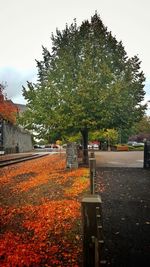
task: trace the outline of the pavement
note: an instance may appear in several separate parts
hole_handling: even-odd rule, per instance
[[[100,167],[97,170],[97,180],[96,182],[98,191],[102,199],[103,230],[104,231],[105,257],[108,267],[150,267],[150,189],[150,169],[137,168]]]
[[[108,267],[150,267],[150,189],[149,191],[150,183],[150,169],[143,169],[143,162],[144,154],[142,151],[118,152],[106,152],[96,151],[95,153],[97,172],[96,183],[97,193],[99,193],[102,199],[102,204],[103,226],[105,250],[104,256],[107,262]]]
[[[96,163],[97,167],[121,167],[138,168],[143,168],[143,166],[144,152],[142,151],[109,151],[95,151],[95,153]]]

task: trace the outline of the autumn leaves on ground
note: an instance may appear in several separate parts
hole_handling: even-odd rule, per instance
[[[0,170],[0,200],[1,204],[0,213],[1,221],[0,238],[0,266],[4,267],[17,266],[28,266],[41,267],[45,266],[56,267],[70,266],[74,267],[81,266],[82,258],[82,237],[81,214],[81,198],[88,192],[89,188],[88,169],[84,168],[80,168],[76,170],[65,170],[65,159],[63,155],[54,155],[38,159],[6,167]]]

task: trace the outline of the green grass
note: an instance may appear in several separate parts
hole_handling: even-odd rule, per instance
[[[140,146],[136,147],[132,146],[127,146],[129,147],[129,151],[144,151],[144,146]]]

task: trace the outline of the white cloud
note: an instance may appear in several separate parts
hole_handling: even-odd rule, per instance
[[[35,79],[36,74],[34,70],[28,71],[30,72],[25,72],[23,73],[15,69],[11,68],[2,68],[4,69],[0,69],[0,82],[5,84],[6,81],[6,85],[7,84],[5,89],[8,98],[13,100],[14,102],[21,103],[25,103],[25,101],[22,95],[22,86],[25,86],[27,81],[33,81],[34,77]]]
[[[149,51],[150,43],[149,27],[150,23],[150,15],[149,17],[150,4],[150,0],[128,0],[124,1],[118,0],[95,0],[91,1],[83,0],[66,0],[62,1],[58,0],[53,1],[53,0],[0,0],[1,15],[0,16],[0,32],[1,36],[0,49],[0,82],[2,78],[8,82],[8,94],[13,97],[17,97],[21,96],[21,86],[27,80],[31,80],[34,76],[36,72],[36,66],[35,59],[41,59],[42,55],[42,45],[51,48],[51,42],[50,40],[51,32],[55,32],[57,26],[60,30],[64,29],[66,23],[71,24],[74,18],[76,18],[79,26],[83,20],[88,19],[94,14],[95,10],[99,13],[103,22],[118,40],[122,40],[126,50],[129,56],[138,55],[142,63],[141,67],[145,74],[148,82],[150,78],[150,55]],[[147,92],[146,97],[150,95],[148,86],[146,90]]]

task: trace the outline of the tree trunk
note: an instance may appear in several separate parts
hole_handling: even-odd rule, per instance
[[[84,164],[88,164],[88,130],[89,129],[85,128],[81,130],[82,137],[83,143],[83,162]]]

